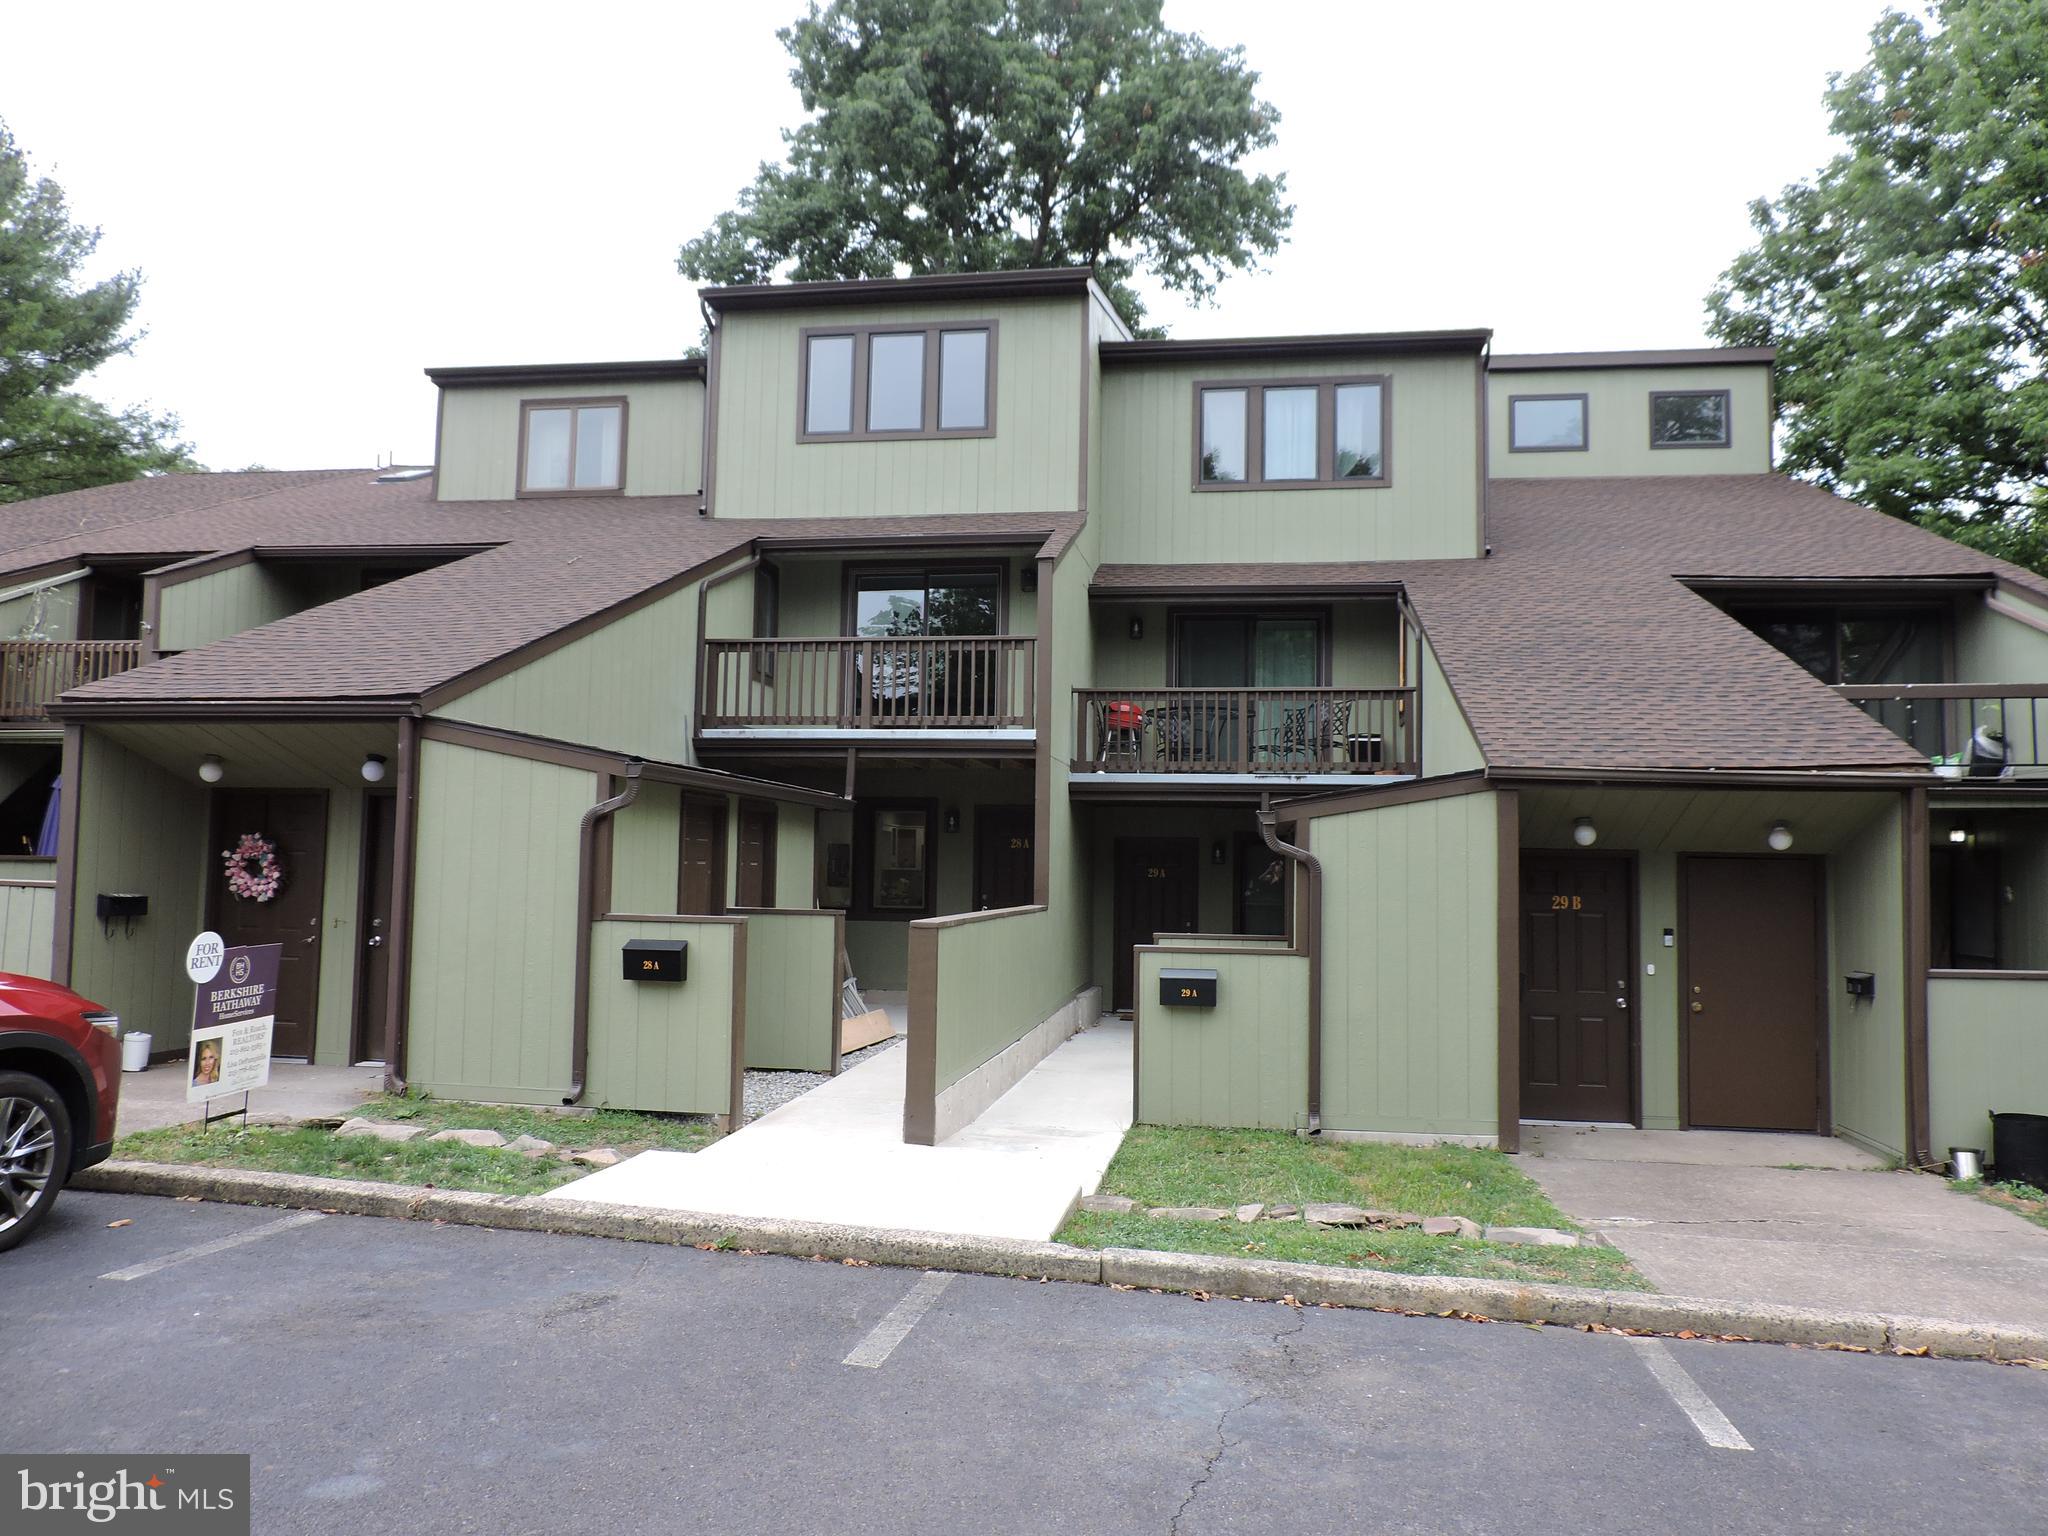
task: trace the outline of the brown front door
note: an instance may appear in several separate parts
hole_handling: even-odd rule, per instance
[[[365,829],[362,853],[361,942],[356,993],[355,1022],[351,1061],[381,1061],[385,1056],[395,841],[395,796],[376,793],[365,798]]]
[[[1808,858],[1699,857],[1682,861],[1681,1014],[1685,1035],[1686,1121],[1690,1126],[1798,1131],[1824,1130],[1821,1096],[1820,972],[1819,967],[1820,878],[1816,862]]]
[[[1032,904],[1034,869],[1034,808],[1029,805],[979,806],[975,812],[975,906],[977,910],[1003,909]]]
[[[1114,902],[1113,937],[1115,964],[1113,1007],[1120,1011],[1132,1009],[1135,989],[1135,946],[1152,944],[1155,934],[1195,932],[1198,919],[1198,842],[1192,838],[1118,838],[1114,845]]]
[[[737,836],[736,905],[745,908],[773,908],[775,904],[775,865],[778,815],[776,805],[767,802],[745,801],[740,804]]]
[[[679,860],[678,913],[697,915],[720,915],[726,911],[725,887],[726,808],[724,800],[685,795],[682,803]]]
[[[208,872],[210,923],[229,946],[275,944],[281,945],[276,1020],[273,1035],[273,1055],[310,1059],[313,1053],[321,940],[326,814],[325,793],[225,790],[214,793],[214,850],[227,850],[245,833],[256,833],[275,844],[284,879],[276,895],[266,903],[230,894],[218,852],[214,853]]]
[[[1521,861],[1521,1109],[1526,1119],[1618,1123],[1633,1122],[1631,999],[1633,901],[1629,863],[1621,858],[1554,856],[1525,851]]]

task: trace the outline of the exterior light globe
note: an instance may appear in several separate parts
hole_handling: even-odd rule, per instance
[[[360,773],[363,780],[368,783],[374,784],[382,782],[386,775],[386,760],[381,754],[367,754],[360,767]]]
[[[1789,850],[1793,845],[1794,839],[1790,827],[1785,822],[1778,822],[1771,825],[1767,834],[1767,844],[1774,851],[1783,852]]]
[[[1572,834],[1574,843],[1581,847],[1591,847],[1597,842],[1598,831],[1591,817],[1583,817],[1575,818]]]
[[[198,777],[207,784],[218,784],[224,777],[224,764],[220,758],[210,754],[203,757],[198,769]]]

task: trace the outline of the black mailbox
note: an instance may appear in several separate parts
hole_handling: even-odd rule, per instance
[[[1212,969],[1179,969],[1161,968],[1159,1003],[1165,1007],[1189,1007],[1214,1008],[1217,1004],[1218,973]]]
[[[623,978],[629,981],[682,982],[686,979],[688,942],[683,940],[635,939],[626,942],[623,951]]]
[[[1873,1000],[1875,996],[1875,977],[1873,973],[1862,971],[1854,971],[1846,974],[1845,979],[1847,996],[1862,1000]]]
[[[148,908],[148,898],[146,894],[136,893],[98,893],[96,899],[97,915],[103,921],[118,919],[130,919],[146,915]]]

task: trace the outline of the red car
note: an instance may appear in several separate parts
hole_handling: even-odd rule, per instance
[[[72,1173],[106,1159],[112,1147],[120,1084],[119,1018],[64,987],[38,978],[0,972],[0,1252],[18,1245],[46,1215]]]

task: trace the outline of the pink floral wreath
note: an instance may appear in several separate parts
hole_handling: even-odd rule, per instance
[[[268,902],[278,894],[283,881],[283,871],[278,861],[275,843],[257,833],[241,834],[235,848],[223,852],[227,883],[232,894],[241,899]]]

